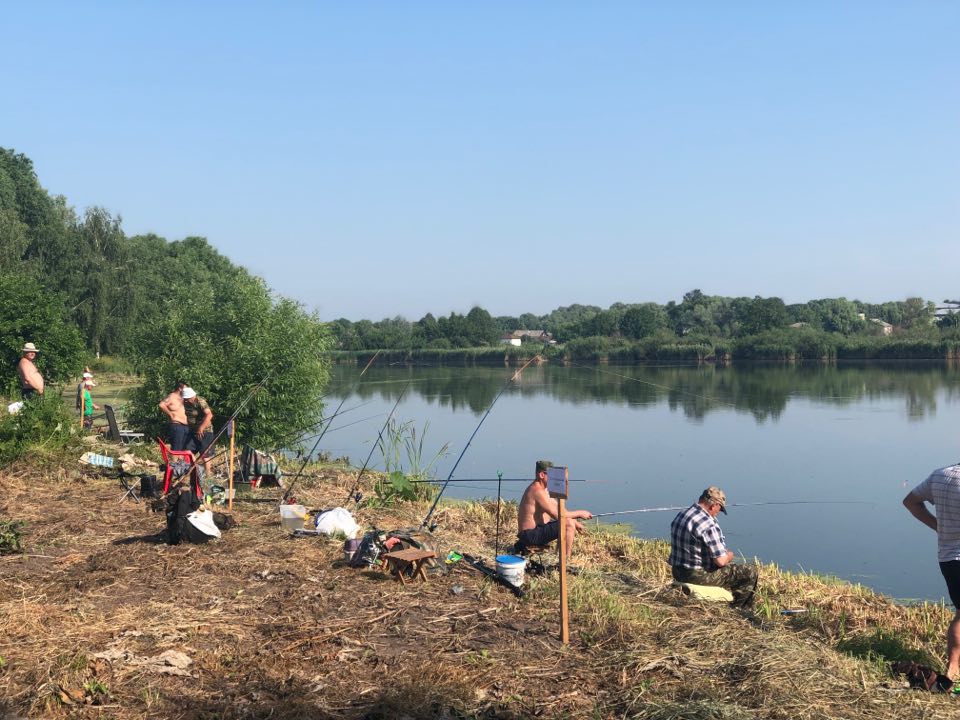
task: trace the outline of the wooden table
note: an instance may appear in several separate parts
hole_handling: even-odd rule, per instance
[[[420,577],[423,581],[427,580],[424,570],[424,563],[428,560],[436,557],[435,552],[411,548],[387,553],[382,556],[384,567],[391,574],[402,584],[406,584],[404,573],[409,565],[412,571],[410,576],[414,579]]]

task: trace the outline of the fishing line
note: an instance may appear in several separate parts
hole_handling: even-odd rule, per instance
[[[456,469],[483,423],[489,415],[495,405],[506,389],[520,377],[522,373],[534,360],[539,359],[539,354],[532,357],[510,377],[500,390],[488,408],[471,435],[449,474],[446,481],[437,495],[429,511],[420,526],[421,529],[425,528],[433,514]]]
[[[334,419],[340,411],[347,399],[352,393],[348,393],[343,398],[321,433],[319,435],[311,450],[304,459],[297,473],[280,499],[280,504],[286,501],[296,483],[299,479],[303,470],[316,450],[324,436],[331,426]],[[359,384],[363,376],[381,352],[378,350],[371,358],[358,377],[356,384]]]
[[[756,506],[779,505],[818,504],[874,504],[867,501],[856,501],[840,500],[836,501],[826,500],[797,500],[795,501],[776,501],[745,503],[729,503],[724,507],[747,507]],[[591,513],[591,519],[595,518],[629,514],[686,510],[690,505],[678,506],[647,508],[619,511],[596,513]]]
[[[349,493],[345,502],[349,502],[353,498],[358,504],[361,498],[358,491],[360,483],[372,457],[373,453],[383,440],[383,433],[386,429],[393,415],[404,395],[409,387],[409,382],[401,392],[378,434],[378,441],[373,444],[368,455],[352,488]]]

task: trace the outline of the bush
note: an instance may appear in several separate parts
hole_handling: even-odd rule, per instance
[[[77,436],[78,428],[72,417],[68,412],[58,393],[52,390],[27,402],[19,413],[14,415],[4,414],[0,420],[0,464],[4,465],[20,458],[32,450],[56,451],[71,445]]]
[[[274,301],[262,281],[238,270],[218,288],[185,289],[167,304],[163,318],[145,331],[137,344],[137,364],[143,375],[143,385],[134,393],[131,420],[151,433],[162,434],[167,421],[156,405],[182,378],[208,401],[213,412],[215,430],[249,397],[237,420],[238,434],[244,439],[271,448],[290,436],[291,430],[316,425],[322,411],[321,394],[327,382],[329,367],[327,326],[289,300]],[[263,387],[250,398],[251,390],[266,377]]]

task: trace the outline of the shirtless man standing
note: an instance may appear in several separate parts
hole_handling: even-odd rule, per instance
[[[559,524],[558,519],[559,506],[558,501],[550,497],[547,491],[547,469],[553,466],[551,461],[541,460],[536,462],[536,478],[525,491],[518,507],[518,547],[541,546],[559,538]],[[579,519],[591,519],[592,514],[585,510],[569,510],[565,511],[565,556],[569,560],[572,550],[576,532],[585,530]]]
[[[44,379],[34,364],[38,351],[34,344],[27,342],[22,349],[22,356],[18,364],[18,373],[20,380],[22,393],[24,400],[28,400],[38,395],[42,395],[44,391]]]
[[[183,380],[177,382],[174,390],[159,403],[159,407],[169,418],[169,441],[172,450],[177,451],[185,450],[189,439],[190,433],[181,393],[182,389],[187,386]]]

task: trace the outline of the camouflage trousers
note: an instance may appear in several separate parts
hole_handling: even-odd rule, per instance
[[[758,580],[757,566],[753,565],[730,563],[712,572],[699,569],[692,569],[680,567],[672,567],[673,578],[679,582],[710,586],[724,587],[734,595],[732,605],[736,607],[752,607]]]

